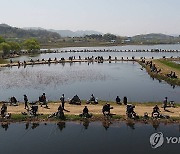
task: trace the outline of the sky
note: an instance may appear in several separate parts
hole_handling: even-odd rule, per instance
[[[48,29],[65,30],[70,30],[74,31],[79,30],[94,30],[99,31],[105,33],[112,33],[117,35],[126,36],[131,36],[141,34],[155,33],[174,34],[180,34],[180,0],[0,0],[0,23],[5,23],[15,27],[40,27]]]

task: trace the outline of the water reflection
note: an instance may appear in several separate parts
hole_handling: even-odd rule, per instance
[[[130,121],[126,123],[127,126],[133,130],[135,130],[135,123],[131,121]]]
[[[61,131],[66,127],[66,123],[64,122],[58,122],[57,125],[58,129]]]
[[[32,123],[31,129],[32,128],[33,129],[37,128],[40,124],[38,123]]]
[[[106,132],[109,128],[111,124],[114,124],[112,122],[106,119],[103,121],[102,122],[102,126],[105,128]]]
[[[152,125],[155,130],[157,130],[159,128],[160,124],[160,122],[158,121],[153,121]]]
[[[157,132],[157,128],[160,127],[160,131],[164,134],[164,137],[171,136],[179,137],[180,125],[178,124],[167,124],[169,123],[161,124],[158,123],[154,124],[149,124],[126,122],[122,122],[112,121],[108,120],[100,122],[91,122],[91,125],[88,120],[83,120],[83,128],[87,130],[82,132],[82,123],[72,122],[68,122],[60,121],[57,123],[39,123],[34,122],[20,123],[12,123],[9,126],[7,123],[1,124],[0,135],[1,140],[0,145],[1,153],[14,154],[19,154],[30,153],[37,154],[42,153],[46,154],[55,153],[60,153],[64,154],[71,153],[87,153],[85,154],[100,153],[106,154],[115,153],[121,153],[156,154],[178,153],[179,149],[179,145],[177,144],[172,145],[164,144],[160,148],[156,149],[152,149],[149,142],[149,138],[153,133]],[[36,128],[38,127],[38,129],[32,129],[32,126]],[[154,130],[154,126],[151,125],[155,125],[156,130]],[[109,131],[103,131],[104,129]],[[91,126],[89,129],[89,125]],[[55,130],[58,129],[58,131]]]
[[[33,130],[40,126],[41,124],[37,122],[29,123],[31,122],[26,122],[25,125],[25,130],[28,130],[30,128]],[[101,123],[103,127],[104,127],[106,131],[110,128],[110,126],[118,122],[112,122],[111,120],[105,119],[101,122]],[[56,124],[57,126],[57,128],[61,131],[66,128],[66,122],[64,121],[60,121]],[[133,121],[128,121],[125,123],[127,127],[132,128],[130,129],[135,130],[135,125],[137,124]],[[84,129],[88,129],[89,126],[91,122],[88,119],[84,119],[82,122],[82,123],[84,127]],[[157,121],[153,121],[151,125],[154,129],[155,130],[156,130],[160,127],[160,123],[157,119]],[[7,131],[10,125],[10,123],[1,123],[1,127],[6,131]],[[144,123],[145,124],[149,124],[146,120]],[[178,128],[178,129],[180,133],[180,124]],[[44,126],[47,126],[47,123],[44,123]],[[164,125],[166,125],[169,123],[164,123]]]
[[[10,124],[8,123],[1,123],[1,127],[6,131],[8,130]]]
[[[29,123],[28,121],[25,125],[25,130],[28,130],[29,128]]]
[[[104,127],[106,131],[110,128],[110,126],[118,122],[112,122],[112,121],[108,119],[104,119],[101,123],[103,127]],[[57,126],[57,128],[61,131],[66,128],[66,123],[68,123],[64,121],[60,121],[56,124]],[[126,126],[133,130],[135,130],[135,128],[136,122],[132,121],[126,121]],[[151,125],[154,129],[155,130],[157,130],[160,126],[160,122],[158,120],[154,120],[156,121],[153,121]],[[84,127],[84,129],[86,129],[87,130],[91,122],[87,119],[83,119],[82,123]],[[5,129],[6,132],[9,127],[10,123],[3,123],[2,122],[1,127]],[[40,123],[33,123],[35,122],[31,123],[31,129],[36,129],[39,125],[40,127]],[[30,123],[28,122],[26,123],[25,124],[25,130],[28,130],[30,127]],[[149,126],[149,124],[146,120],[144,124],[148,124]],[[47,123],[44,123],[44,126],[47,126]],[[164,123],[164,125],[167,125],[167,123]],[[180,130],[180,124],[179,126],[179,132]],[[120,123],[122,123],[121,121]]]

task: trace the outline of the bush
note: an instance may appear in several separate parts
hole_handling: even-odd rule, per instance
[[[0,44],[0,48],[2,49],[3,53],[3,55],[8,55],[10,53],[11,47],[8,43],[6,43],[4,42]]]

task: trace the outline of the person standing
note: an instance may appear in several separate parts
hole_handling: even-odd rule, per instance
[[[62,106],[63,110],[64,110],[65,98],[64,94],[63,93],[60,99]]]
[[[24,97],[25,109],[27,109],[25,108],[29,109],[28,104],[28,100],[27,95],[24,95]]]
[[[168,100],[166,99],[168,99],[166,96],[163,102],[163,107],[165,111],[167,106]]]
[[[127,105],[127,99],[126,95],[123,99],[124,106],[125,105]]]

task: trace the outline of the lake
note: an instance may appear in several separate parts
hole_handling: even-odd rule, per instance
[[[165,82],[156,80],[151,78],[147,73],[145,69],[142,70],[140,65],[135,62],[105,62],[103,63],[71,63],[59,64],[26,66],[26,68],[22,67],[2,68],[0,70],[0,80],[1,84],[0,91],[0,100],[8,100],[11,96],[15,96],[19,101],[23,101],[23,95],[27,94],[29,101],[33,101],[38,100],[38,97],[45,91],[48,100],[59,100],[60,96],[64,93],[67,100],[77,94],[80,98],[85,100],[89,99],[90,95],[93,94],[100,100],[115,100],[116,96],[118,95],[122,98],[127,95],[129,101],[138,102],[162,101],[166,95],[169,99],[180,103],[180,87],[173,87]]]
[[[6,125],[1,124],[0,129],[0,138],[1,140],[0,145],[1,153],[6,154],[52,154],[56,153],[69,154],[73,153],[76,154],[83,153],[90,154],[94,153],[113,154],[125,153],[152,154],[167,154],[171,153],[176,154],[180,149],[179,144],[167,144],[166,140],[164,140],[164,144],[160,147],[156,149],[151,148],[150,141],[150,136],[154,133],[158,132],[162,132],[165,137],[180,137],[180,128],[179,124],[162,124],[156,123],[152,125],[150,124],[146,124],[136,123],[136,124],[121,122],[112,122],[108,121],[98,122],[91,122],[85,121],[83,122],[69,122],[49,123],[31,123],[14,123]]]
[[[180,44],[176,44],[178,45],[134,45],[120,46],[102,47],[77,47],[61,48],[54,49],[59,51],[59,52],[63,51],[78,50],[124,50],[149,50],[154,49],[173,50],[179,50],[179,52],[157,52],[159,53],[151,52],[74,52],[76,53],[72,52],[63,53],[65,52],[59,53],[49,53],[32,56],[23,56],[15,58],[12,59],[14,60],[23,62],[25,59],[26,61],[31,59],[35,60],[40,59],[50,59],[48,58],[54,59],[55,57],[58,59],[62,58],[63,57],[66,59],[70,57],[71,56],[75,56],[77,59],[80,55],[82,58],[94,56],[94,57],[98,56],[102,56],[105,58],[109,58],[107,57],[112,56],[112,58],[116,57],[120,59],[123,57],[126,59],[128,56],[128,58],[132,58],[134,56],[139,59],[141,57],[151,58],[152,57],[157,58],[161,58],[164,56],[169,57],[173,56],[174,57],[180,56]]]
[[[26,68],[20,67],[4,68],[0,68],[0,85],[1,83],[0,92],[0,100],[7,100],[12,96],[16,96],[19,101],[23,101],[23,95],[27,94],[30,101],[35,101],[44,91],[47,95],[47,100],[59,100],[60,96],[64,93],[67,99],[72,98],[76,93],[82,99],[89,99],[90,95],[93,94],[100,100],[114,100],[118,94],[122,98],[127,95],[129,101],[147,102],[152,101],[162,101],[166,95],[171,100],[178,102],[180,102],[180,86],[175,87],[170,85],[163,81],[159,81],[150,77],[144,69],[142,70],[140,65],[135,62],[105,62],[103,63],[70,63],[60,64],[42,65],[26,66]],[[37,59],[52,59],[56,58],[59,59],[63,57],[67,59],[70,56],[80,57],[82,58],[94,56],[102,56],[107,59],[111,54],[112,58],[117,57],[121,60],[121,57],[127,58],[132,58],[133,55],[136,58],[144,57],[149,58],[153,57],[160,58],[163,56],[169,57],[173,56],[176,57],[180,56],[180,52],[157,52],[159,53],[151,52],[75,52],[60,53],[50,53],[31,56],[23,56],[12,59],[15,60],[20,60],[22,63],[24,60]],[[153,49],[174,50],[180,50],[180,44],[175,45],[136,45],[104,47],[75,47],[54,49],[59,51],[80,50],[130,50],[149,50]]]

